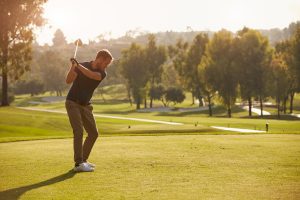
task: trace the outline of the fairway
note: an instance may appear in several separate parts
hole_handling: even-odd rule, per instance
[[[277,135],[212,135],[158,136],[100,137],[91,156],[90,160],[97,165],[96,171],[92,173],[81,173],[75,174],[69,171],[72,167],[72,139],[59,139],[5,143],[0,143],[0,156],[6,168],[0,171],[0,199],[6,200],[23,199],[129,199],[300,199],[300,135]]]
[[[73,167],[72,131],[66,114],[63,102],[43,104],[32,106],[26,105],[29,100],[22,97],[22,105],[26,110],[15,107],[0,108],[0,157],[5,166],[5,170],[0,170],[0,199],[7,200],[21,199],[25,200],[46,199],[97,199],[179,199],[300,199],[300,125],[298,119],[286,120],[263,119],[255,118],[251,119],[242,117],[248,114],[242,110],[236,109],[234,114],[240,117],[228,119],[223,117],[222,111],[217,117],[207,117],[207,113],[162,113],[158,112],[140,113],[135,111],[128,104],[111,101],[105,103],[101,102],[94,104],[94,111],[100,135],[89,160],[97,165],[95,173],[80,173],[76,174],[70,171]],[[235,132],[210,128],[214,126],[247,129],[264,130],[266,121],[271,125],[268,134]],[[181,125],[174,125],[175,121]]]

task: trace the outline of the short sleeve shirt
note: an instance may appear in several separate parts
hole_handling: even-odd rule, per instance
[[[77,73],[77,76],[72,85],[69,91],[66,99],[69,100],[76,102],[82,105],[86,105],[90,104],[90,101],[95,90],[101,82],[106,76],[107,75],[106,71],[103,71],[99,69],[93,69],[92,66],[92,62],[82,62],[84,63],[79,63],[83,66],[92,71],[101,73],[102,79],[100,80],[96,80],[89,78],[82,73],[78,68],[75,68],[75,72]]]

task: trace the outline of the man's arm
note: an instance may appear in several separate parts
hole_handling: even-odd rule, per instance
[[[69,84],[73,82],[77,77],[77,73],[75,71],[75,64],[72,64],[67,74],[66,79],[66,83]]]
[[[101,73],[98,72],[94,72],[88,69],[80,64],[76,65],[76,67],[86,76],[91,79],[92,79],[100,81],[102,78],[102,77]]]

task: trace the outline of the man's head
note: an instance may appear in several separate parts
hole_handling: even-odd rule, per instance
[[[103,49],[99,51],[96,56],[95,61],[94,61],[96,66],[98,67],[96,68],[99,68],[103,70],[107,68],[112,62],[113,61],[113,57],[111,53],[106,49]]]

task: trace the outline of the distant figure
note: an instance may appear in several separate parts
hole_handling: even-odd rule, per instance
[[[106,76],[107,74],[105,70],[110,65],[113,60],[111,53],[105,49],[98,52],[94,61],[79,63],[73,58],[71,59],[72,63],[68,72],[66,79],[66,83],[69,84],[73,83],[68,93],[65,104],[71,126],[73,130],[74,140],[73,138],[74,158],[75,165],[74,170],[76,172],[89,172],[94,171],[95,165],[89,162],[88,159],[93,146],[98,136],[98,132],[95,120],[92,112],[93,108],[90,101],[94,91],[101,82]],[[88,134],[83,145],[83,127]]]

